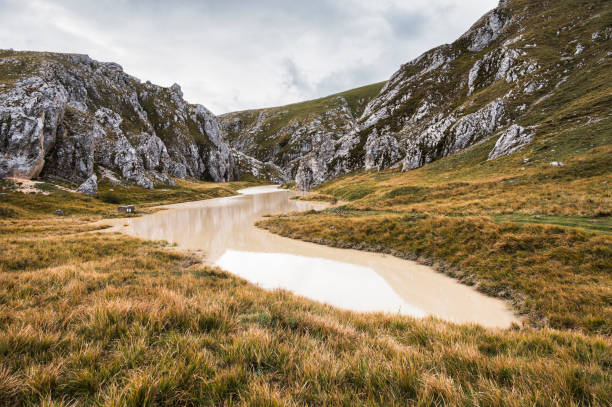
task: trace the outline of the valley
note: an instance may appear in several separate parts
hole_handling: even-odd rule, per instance
[[[612,6],[605,0],[503,0],[452,43],[441,45],[404,64],[387,80],[301,103],[215,114],[202,105],[186,102],[180,85],[159,86],[127,74],[116,62],[100,62],[82,54],[0,50],[0,406],[42,405],[57,406],[228,405],[603,406],[612,405]],[[135,213],[120,212],[124,205],[134,205]]]

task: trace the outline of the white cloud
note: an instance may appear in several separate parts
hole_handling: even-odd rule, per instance
[[[0,0],[0,48],[6,48],[85,53],[98,60],[118,62],[129,74],[165,86],[178,82],[189,101],[204,104],[216,113],[296,102],[387,79],[401,65],[438,44],[453,41],[483,14],[497,5],[497,0],[376,0],[312,0],[308,2],[289,2],[282,0],[243,1],[235,0],[181,0],[170,2],[158,0]]]

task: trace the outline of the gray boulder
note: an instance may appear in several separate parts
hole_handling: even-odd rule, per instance
[[[97,196],[98,192],[97,177],[94,173],[90,177],[77,188],[77,192],[80,193],[91,196]]]
[[[526,129],[520,125],[514,124],[501,133],[494,147],[491,151],[487,159],[490,160],[514,153],[532,141],[534,137],[535,133]]]

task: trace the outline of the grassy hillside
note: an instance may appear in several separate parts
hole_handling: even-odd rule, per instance
[[[317,197],[347,201],[345,205],[319,213],[299,214],[268,219],[261,223],[263,227],[284,235],[338,246],[388,252],[427,263],[491,295],[509,299],[533,326],[546,326],[612,335],[612,159],[612,119],[607,118],[594,123],[573,125],[537,138],[533,143],[516,154],[489,161],[487,157],[494,140],[413,171],[404,172],[356,173],[323,184],[314,191]],[[552,161],[563,162],[562,166],[550,166]]]

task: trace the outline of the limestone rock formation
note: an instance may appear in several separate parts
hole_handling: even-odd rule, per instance
[[[319,151],[320,148],[333,145],[355,129],[357,121],[366,105],[379,91],[383,84],[379,83],[320,99],[277,108],[272,108],[229,113],[219,117],[228,135],[228,140],[232,148],[264,162],[273,164],[281,168],[284,173],[293,180],[299,170],[303,158],[321,155],[325,156],[325,151]],[[322,179],[327,177],[320,174]]]
[[[540,24],[560,6],[554,1],[539,5],[517,0],[500,1],[497,8],[488,13],[455,42],[435,48],[401,67],[355,119],[352,128],[336,138],[328,138],[315,144],[299,161],[295,177],[298,188],[309,189],[329,179],[356,169],[377,170],[401,166],[403,170],[415,169],[441,158],[485,143],[500,133],[498,143],[484,160],[514,153],[537,137],[541,121],[552,113],[539,106],[551,94],[569,89],[573,73],[579,72],[587,62],[596,66],[609,63],[609,41],[611,29],[605,27],[605,20],[595,5],[581,4],[577,12],[588,17],[580,21],[552,22],[543,30]],[[554,43],[550,43],[551,34],[557,38]]]
[[[241,175],[248,174],[258,179],[268,180],[276,184],[283,184],[287,182],[291,179],[283,170],[282,168],[270,162],[263,162],[238,151],[232,150],[235,161]]]
[[[78,187],[77,192],[91,196],[97,196],[98,191],[97,176],[93,173],[89,178]]]
[[[0,177],[12,176],[28,178],[51,176],[79,184],[91,180],[99,166],[109,177],[146,188],[152,188],[155,183],[172,184],[171,176],[184,178],[189,177],[221,182],[239,178],[238,171],[218,119],[202,105],[190,105],[183,99],[180,87],[176,84],[169,88],[164,88],[148,83],[141,83],[138,79],[126,74],[118,64],[97,62],[84,55],[4,51],[0,52]]]
[[[501,133],[494,147],[488,156],[488,160],[490,160],[514,153],[532,141],[534,137],[534,133],[517,124],[513,124],[507,129]]]

